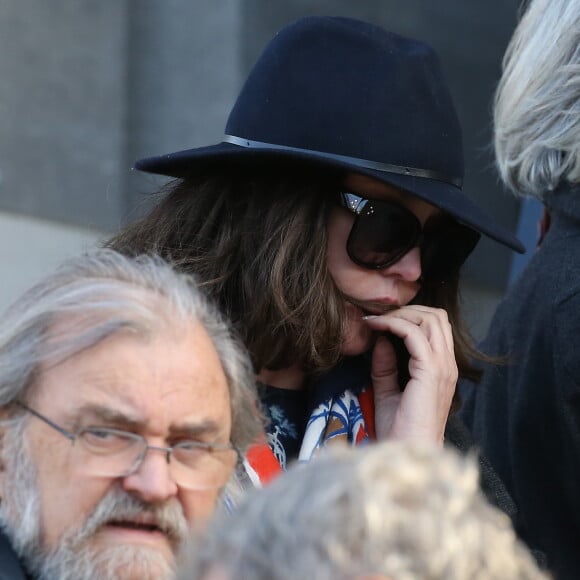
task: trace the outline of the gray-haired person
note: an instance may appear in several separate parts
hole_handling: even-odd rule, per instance
[[[144,256],[132,260],[105,249],[71,260],[22,296],[0,320],[0,579],[163,579],[173,577],[176,557],[190,529],[208,519],[240,456],[260,431],[252,370],[245,353],[215,309],[205,300],[191,277],[174,272],[162,259]]]
[[[447,449],[387,442],[358,449],[334,448],[308,465],[298,465],[265,489],[250,496],[230,518],[217,519],[197,547],[193,559],[178,577],[182,580],[414,580],[539,580],[545,578],[528,551],[518,540],[507,516],[489,504],[479,490],[477,469],[474,460]]]
[[[580,354],[578,347],[580,324],[580,0],[532,0],[518,25],[505,57],[503,74],[497,93],[494,112],[496,160],[502,179],[516,195],[538,199],[543,202],[551,224],[531,261],[498,308],[482,348],[486,353],[507,358],[505,365],[486,368],[482,381],[469,395],[463,413],[484,453],[491,461],[518,505],[526,538],[531,545],[544,551],[557,578],[578,578],[580,574],[580,492]]]

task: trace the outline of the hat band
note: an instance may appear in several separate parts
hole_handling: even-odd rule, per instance
[[[346,163],[363,168],[376,170],[388,173],[392,173],[436,180],[444,182],[459,188],[462,186],[462,179],[431,170],[388,164],[347,156],[288,146],[250,140],[231,135],[225,134],[222,142],[225,142],[244,147],[253,149],[274,150],[279,150],[307,154],[318,154],[323,156],[328,159]]]

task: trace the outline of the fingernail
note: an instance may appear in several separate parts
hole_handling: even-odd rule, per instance
[[[378,315],[366,315],[362,317],[362,320],[369,320],[373,319],[378,318]]]

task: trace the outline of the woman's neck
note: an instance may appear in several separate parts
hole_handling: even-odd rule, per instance
[[[262,369],[258,374],[257,380],[262,383],[282,389],[299,390],[303,388],[305,376],[304,372],[299,365],[296,365],[285,369],[277,370]]]

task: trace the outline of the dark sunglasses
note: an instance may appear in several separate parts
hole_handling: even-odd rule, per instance
[[[341,192],[339,204],[354,213],[356,217],[347,241],[347,251],[351,260],[359,266],[370,269],[384,269],[397,262],[414,247],[420,247],[421,256],[422,278],[427,281],[443,282],[457,272],[476,245],[480,237],[479,233],[459,223],[450,216],[443,215],[431,218],[423,227],[415,214],[405,207],[392,201],[367,199],[349,192]]]

